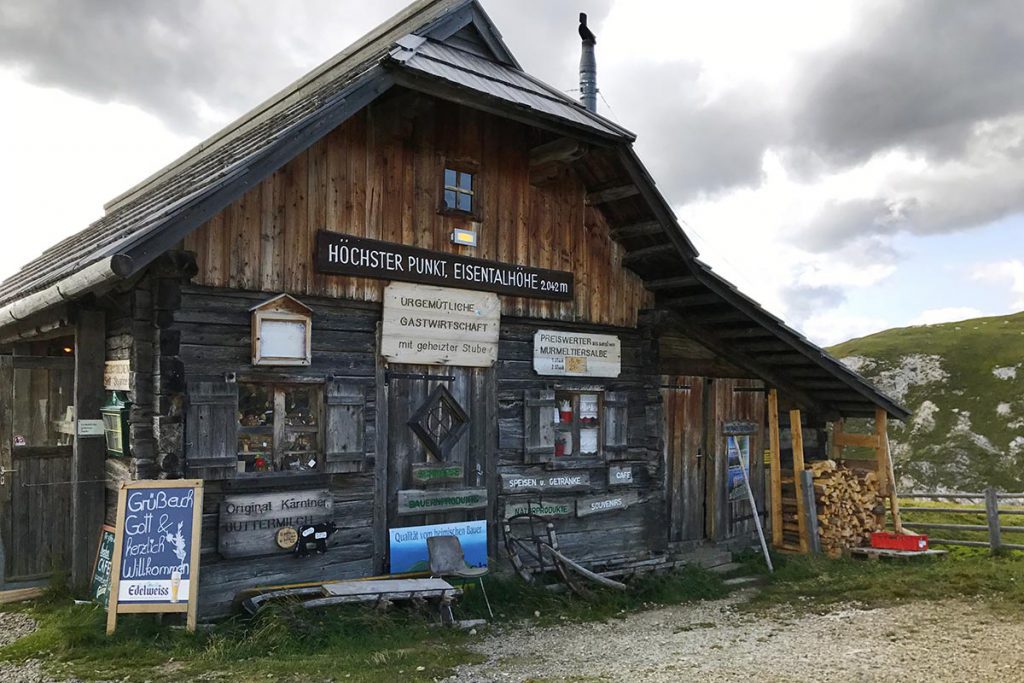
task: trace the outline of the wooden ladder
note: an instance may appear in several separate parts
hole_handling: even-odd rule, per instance
[[[801,477],[794,475],[794,471],[800,473],[804,468],[801,416],[799,410],[790,410],[790,423],[792,438],[794,469],[781,469],[779,415],[777,390],[770,389],[768,396],[770,455],[772,543],[775,548],[791,552],[808,553],[808,542]]]

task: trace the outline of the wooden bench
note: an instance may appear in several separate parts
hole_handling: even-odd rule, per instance
[[[246,598],[241,603],[248,613],[254,614],[267,602],[280,599],[300,599],[303,607],[309,609],[339,604],[356,603],[370,603],[385,605],[395,601],[419,599],[437,601],[443,621],[449,622],[451,618],[451,602],[462,594],[462,590],[454,587],[445,580],[437,578],[407,579],[381,579],[329,582],[316,585],[269,590]]]

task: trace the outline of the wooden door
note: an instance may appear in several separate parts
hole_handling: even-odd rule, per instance
[[[705,385],[703,378],[691,376],[672,376],[662,377],[662,394],[666,424],[665,428],[668,456],[668,495],[669,541],[689,541],[704,539],[705,519],[705,472],[703,450],[705,439],[704,403]]]
[[[71,357],[24,356],[2,356],[0,360],[0,464],[4,472],[0,489],[0,528],[4,549],[3,584],[44,578],[67,567],[70,556],[71,469],[74,421],[68,419],[68,408],[73,402],[74,378],[74,361]]]
[[[487,493],[488,483],[487,471],[496,445],[496,428],[491,405],[493,370],[489,368],[393,365],[386,375],[388,394],[387,424],[388,450],[386,498],[388,529],[484,519],[493,502]]]

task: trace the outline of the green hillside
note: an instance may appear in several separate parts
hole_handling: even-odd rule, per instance
[[[982,318],[944,324],[894,329],[839,344],[827,350],[915,413],[904,425],[894,421],[889,431],[901,488],[975,490],[991,484],[1008,491],[1024,491],[1024,312],[1012,315]]]

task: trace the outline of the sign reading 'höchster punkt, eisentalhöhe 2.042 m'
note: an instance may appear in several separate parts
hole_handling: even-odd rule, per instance
[[[321,273],[357,276],[453,287],[517,296],[571,301],[574,297],[574,275],[570,272],[545,269],[463,256],[321,230],[317,237],[315,258],[316,270]]]
[[[621,344],[618,336],[551,330],[540,330],[535,333],[533,363],[535,371],[541,375],[599,377],[618,377],[621,371]]]

